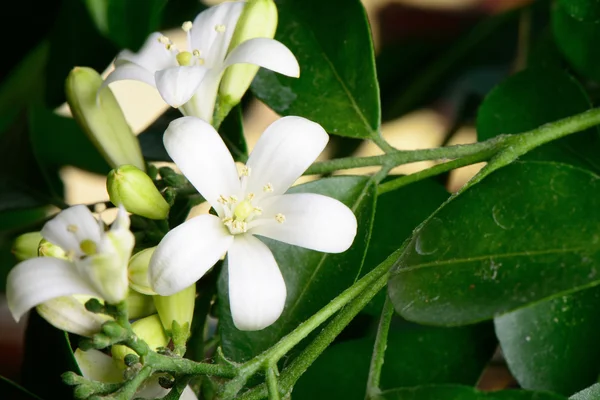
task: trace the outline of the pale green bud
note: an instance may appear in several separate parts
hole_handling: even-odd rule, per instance
[[[278,21],[278,15],[276,6],[273,0],[248,0],[239,19],[230,44],[229,52],[243,42],[255,38],[274,38]],[[234,106],[239,103],[242,97],[246,92],[259,69],[258,66],[247,64],[236,64],[227,68],[220,85],[219,94],[219,102],[217,108],[218,112],[223,113],[230,110]]]
[[[156,295],[157,293],[152,290],[149,280],[148,271],[150,260],[156,248],[155,246],[151,248],[145,249],[135,254],[129,261],[128,272],[129,284],[131,288],[140,293],[147,295]]]
[[[111,167],[115,168],[125,164],[134,165],[143,170],[145,165],[140,146],[137,138],[132,131],[125,118],[121,108],[109,87],[102,88],[103,79],[95,70],[85,67],[76,67],[70,73],[66,81],[66,97],[74,118],[80,125]]]
[[[31,233],[26,233],[19,236],[14,240],[13,245],[11,250],[15,257],[19,261],[23,261],[32,258],[38,257],[38,250],[40,243],[43,238],[39,232],[29,232]]]
[[[165,347],[169,344],[169,339],[164,331],[158,315],[154,314],[155,315],[140,319],[132,323],[132,328],[137,337],[143,340],[147,343],[151,350],[155,350],[161,347]],[[127,354],[136,354],[133,350],[123,345],[113,345],[111,351],[112,356],[118,366],[124,368],[125,366],[124,359]]]
[[[41,304],[36,307],[37,312],[48,322],[59,329],[83,336],[90,337],[101,330],[102,324],[112,318],[103,314],[95,314],[86,310],[85,303],[92,297],[88,296],[79,295],[77,296],[64,296],[55,298],[47,301]]]
[[[169,206],[158,190],[149,176],[143,171],[132,165],[124,165],[116,169],[114,169],[108,174],[107,181],[107,190],[109,194],[111,202],[116,205],[123,205],[128,212],[148,218],[153,219],[164,219],[168,216]]]
[[[67,253],[60,247],[51,243],[44,239],[43,238],[39,244],[38,251],[38,256],[43,257],[51,257],[58,258],[67,259],[68,257]]]
[[[136,319],[148,316],[156,313],[156,308],[152,296],[145,295],[137,292],[137,291],[130,289],[128,293],[127,299],[127,303],[128,315],[130,319]]]
[[[165,330],[170,334],[172,330],[173,321],[176,321],[180,327],[188,332],[190,331],[194,310],[196,289],[194,283],[192,285],[173,295],[169,296],[163,296],[157,295],[153,297],[158,314]]]

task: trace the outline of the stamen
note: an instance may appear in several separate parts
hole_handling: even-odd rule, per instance
[[[195,48],[192,52],[193,56],[198,57],[200,57],[201,53],[201,51],[196,49]]]
[[[278,223],[284,223],[286,219],[284,215],[280,213],[276,214],[275,218]]]
[[[187,21],[183,23],[181,28],[182,28],[183,31],[187,33],[188,32],[191,30],[193,25],[191,21]]]
[[[252,201],[254,199],[255,195],[254,193],[248,193],[246,197],[248,199],[246,200]]]
[[[233,195],[229,197],[230,202],[233,204],[237,203],[239,199],[238,200],[237,196]]]
[[[171,40],[170,42],[169,38],[163,35],[159,37],[158,38],[158,42],[164,45],[170,44]]]
[[[244,165],[240,167],[239,174],[240,177],[246,176],[250,176],[251,170],[252,169],[248,167]]]
[[[67,226],[67,231],[71,232],[72,233],[76,233],[78,230],[78,226],[71,224]]]
[[[261,215],[263,210],[261,207],[254,207],[253,212],[258,215]]]
[[[198,65],[203,65],[205,64],[205,60],[202,58],[198,58]]]
[[[266,192],[273,192],[273,187],[271,183],[267,183],[267,184],[263,186],[263,191]]]
[[[225,196],[221,195],[220,194],[219,199],[216,200],[223,205],[228,204],[229,201]]]
[[[227,27],[223,24],[219,24],[214,27],[215,31],[221,33],[225,32],[226,28]]]

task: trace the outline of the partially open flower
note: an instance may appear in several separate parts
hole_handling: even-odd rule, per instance
[[[114,71],[106,78],[105,85],[120,80],[137,80],[157,88],[164,101],[171,106],[179,109],[185,115],[197,116],[211,123],[217,94],[222,76],[227,67],[236,64],[251,64],[266,68],[285,75],[298,77],[299,73],[299,66],[294,56],[287,47],[275,40],[266,38],[256,38],[245,41],[234,48],[229,49],[232,37],[244,6],[245,2],[226,2],[210,8],[198,15],[193,22],[187,21],[182,26],[188,37],[188,48],[184,50],[177,49],[170,39],[160,33],[152,33],[137,54],[125,49],[116,58]]]
[[[105,232],[102,222],[97,221],[87,207],[80,205],[68,208],[46,223],[41,232],[44,239],[61,248],[66,253],[66,258],[44,257],[33,258],[20,263],[11,270],[7,279],[7,297],[9,309],[17,322],[23,314],[33,307],[53,299],[73,295],[87,295],[113,303],[118,303],[126,298],[128,290],[127,265],[134,243],[134,236],[129,230],[129,218],[124,209],[120,209],[116,220],[109,231]]]
[[[285,117],[275,122],[264,132],[239,175],[232,157],[220,136],[209,124],[197,118],[183,117],[172,122],[165,133],[164,142],[168,153],[187,178],[216,211],[217,216],[208,214],[192,218],[169,232],[160,243],[150,261],[150,281],[155,291],[166,296],[177,292],[191,285],[203,275],[227,252],[230,303],[233,320],[239,330],[260,330],[276,321],[282,313],[286,297],[286,285],[272,253],[255,235],[267,237],[287,243],[324,252],[336,253],[345,251],[352,243],[356,234],[357,222],[353,212],[338,200],[318,194],[284,194],[324,149],[329,137],[320,125],[300,117]]]

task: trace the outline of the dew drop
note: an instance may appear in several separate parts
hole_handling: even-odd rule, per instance
[[[495,204],[492,209],[492,217],[496,225],[504,230],[508,230],[514,227],[514,220],[509,216],[505,206],[501,204]]]
[[[415,251],[420,255],[430,255],[436,253],[439,249],[439,248],[445,244],[445,239],[444,241],[445,234],[442,221],[438,218],[433,218],[419,231],[415,241]]]

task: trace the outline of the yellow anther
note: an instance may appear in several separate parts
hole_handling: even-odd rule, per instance
[[[205,60],[202,58],[198,58],[197,63],[198,61],[198,65],[203,65],[205,64]]]
[[[187,21],[182,24],[182,30],[187,33],[188,32],[192,29],[192,23],[191,21]]]
[[[195,48],[192,52],[193,56],[196,57],[200,57],[201,53],[201,51],[196,49]]]
[[[273,187],[271,183],[267,183],[267,184],[263,186],[263,191],[266,192],[273,192]]]
[[[169,43],[165,45],[166,49],[170,51],[171,50],[176,50],[176,46],[173,44]]]
[[[228,204],[229,200],[224,196],[222,195],[221,194],[217,200],[219,203],[224,204]]]
[[[226,28],[227,27],[223,24],[219,24],[214,27],[215,31],[221,33],[225,32]]]
[[[255,195],[254,193],[248,193],[246,197],[248,199],[246,200],[252,201],[254,199]]]
[[[169,38],[163,35],[159,37],[158,38],[158,42],[164,45],[170,44],[170,42]]]
[[[80,248],[83,253],[89,256],[91,256],[97,253],[97,247],[96,243],[91,240],[88,239],[84,240],[80,243]]]
[[[76,233],[78,230],[78,226],[71,224],[67,226],[67,231],[72,233]]]
[[[191,63],[193,57],[191,53],[187,51],[182,51],[184,52],[179,52],[176,57],[178,63],[182,66],[189,66]]]
[[[261,215],[263,210],[261,207],[254,207],[253,212],[258,215]]]
[[[284,215],[280,213],[276,214],[275,218],[278,223],[284,223],[286,219]]]
[[[233,195],[229,197],[230,202],[233,204],[237,203],[239,199],[238,200],[237,196]]]
[[[244,165],[240,167],[239,174],[240,177],[245,176],[250,176],[251,170],[252,169],[248,167]]]

